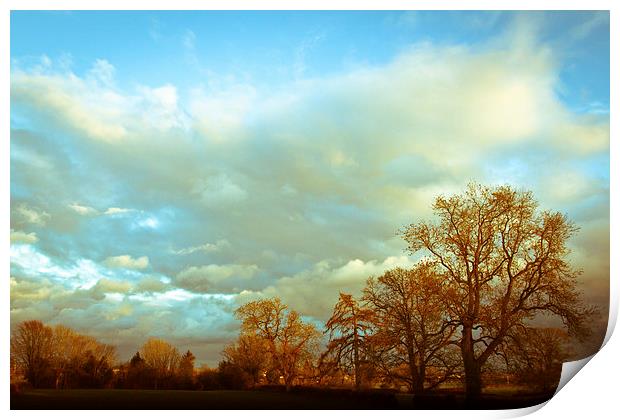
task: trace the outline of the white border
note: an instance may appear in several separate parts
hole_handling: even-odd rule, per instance
[[[263,10],[326,10],[333,9],[384,10],[443,10],[611,10],[611,86],[610,109],[617,109],[617,77],[620,73],[618,62],[618,41],[620,37],[619,8],[614,0],[520,0],[469,0],[403,1],[397,0],[337,2],[333,0],[298,1],[286,0],[245,0],[213,1],[181,0],[170,1],[160,0],[141,1],[129,0],[69,0],[55,1],[29,0],[4,0],[2,4],[2,13],[0,19],[0,64],[2,101],[0,105],[2,142],[0,147],[3,163],[0,167],[1,208],[2,224],[6,237],[0,244],[0,250],[3,257],[2,271],[5,284],[0,288],[4,304],[3,325],[9,326],[9,242],[8,238],[10,206],[9,162],[10,48],[9,10],[32,10],[45,9],[68,10],[137,10],[146,8],[152,10],[225,10],[240,9]],[[585,369],[544,406],[520,410],[455,412],[443,411],[407,411],[391,412],[389,417],[408,418],[412,416],[452,419],[456,416],[469,419],[518,417],[535,411],[531,417],[574,418],[608,418],[610,413],[617,412],[617,379],[620,375],[616,355],[620,346],[617,337],[611,336],[618,312],[618,287],[615,280],[610,282],[610,321],[605,341],[605,350],[594,356]],[[339,417],[347,413],[337,412],[286,411],[272,412],[209,412],[183,411],[183,417],[226,416],[247,415],[274,418],[313,418],[317,415]],[[616,193],[618,172],[615,168],[618,152],[617,140],[618,122],[617,113],[611,111],[611,126],[611,231],[617,231],[618,197]],[[2,356],[0,389],[5,410],[9,408],[8,360],[9,346],[9,332],[7,327],[1,337]],[[107,418],[111,414],[103,411],[82,412],[78,411],[38,413],[37,412],[9,412],[18,419],[44,415],[54,418]],[[618,244],[611,240],[611,279],[618,279]],[[375,411],[354,412],[357,417],[370,419],[383,414]],[[143,413],[126,411],[114,413],[114,416],[137,417]],[[143,412],[150,416],[170,417],[171,412]]]

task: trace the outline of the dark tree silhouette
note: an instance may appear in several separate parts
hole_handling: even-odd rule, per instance
[[[349,294],[340,293],[339,300],[335,306],[331,317],[326,323],[326,327],[325,332],[329,332],[329,342],[325,353],[333,355],[333,359],[337,365],[348,371],[352,371],[355,381],[355,388],[359,389],[361,384],[362,374],[361,365],[365,358],[365,343],[367,335],[372,331],[372,311],[367,308],[360,307],[357,301]],[[321,360],[328,360],[324,354]]]
[[[187,389],[193,388],[194,380],[194,366],[195,356],[188,349],[187,352],[182,355],[179,363],[178,374],[180,382],[181,387]]]

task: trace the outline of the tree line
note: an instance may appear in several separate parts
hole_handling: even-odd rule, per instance
[[[578,271],[570,268],[567,243],[577,230],[576,226],[561,212],[540,211],[531,191],[518,191],[508,186],[488,187],[472,184],[461,194],[436,198],[433,207],[435,218],[404,227],[398,232],[406,242],[408,252],[419,260],[410,268],[395,268],[366,281],[364,288],[352,294],[341,293],[331,316],[323,326],[307,320],[276,298],[247,302],[234,312],[242,327],[238,339],[225,348],[218,368],[194,372],[194,357],[189,350],[183,354],[165,341],[151,339],[126,363],[113,370],[114,349],[60,326],[49,328],[37,321],[24,322],[13,333],[10,356],[32,386],[54,385],[65,387],[98,386],[205,389],[228,388],[247,388],[262,384],[284,384],[288,390],[293,385],[407,388],[408,392],[423,393],[449,383],[462,384],[468,399],[478,399],[484,385],[493,383],[501,374],[548,392],[557,384],[562,362],[569,357],[568,338],[583,340],[589,335],[588,322],[597,309],[584,305],[577,290]],[[562,321],[564,328],[534,328],[533,319],[542,315],[551,315]]]

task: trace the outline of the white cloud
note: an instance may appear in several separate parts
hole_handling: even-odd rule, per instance
[[[25,204],[20,204],[15,208],[15,212],[18,218],[22,223],[38,225],[39,226],[45,226],[47,222],[50,218],[50,214],[37,208],[29,206]]]
[[[189,123],[185,115],[178,106],[177,88],[169,84],[158,87],[139,86],[134,92],[128,93],[119,91],[114,84],[115,67],[105,59],[97,59],[85,78],[80,78],[66,69],[47,67],[32,71],[17,68],[12,70],[11,85],[11,97],[14,102],[25,105],[49,122],[74,131],[87,139],[116,144],[133,140],[137,132],[150,131],[165,131],[179,127],[183,128]]]
[[[149,229],[156,229],[160,226],[160,222],[159,221],[156,217],[152,216],[146,216],[148,217],[143,217],[138,219],[134,224],[136,226],[140,228]]]
[[[340,292],[350,293],[359,296],[366,282],[369,277],[381,275],[386,271],[398,267],[408,268],[413,265],[413,261],[406,256],[391,256],[382,261],[364,261],[357,259],[349,261],[342,265],[337,265],[328,261],[322,261],[315,264],[311,269],[278,279],[275,283],[259,291],[252,291],[246,290],[240,293],[237,301],[241,303],[260,298],[280,297],[282,301],[304,315],[311,316],[321,319],[327,319],[331,312]]]
[[[16,244],[10,246],[10,251],[11,273],[15,267],[21,273],[32,278],[43,277],[68,287],[92,287],[100,279],[108,274],[104,269],[92,261],[87,259],[81,258],[74,262],[67,264],[60,264],[56,261],[38,250],[33,245],[27,244]]]
[[[116,70],[114,66],[105,59],[97,59],[89,71],[88,75],[92,78],[97,82],[107,86],[113,85],[114,79],[114,75]]]
[[[94,139],[109,142],[119,141],[126,136],[127,130],[124,124],[118,117],[122,115],[122,107],[127,106],[126,99],[105,87],[101,87],[94,83],[80,79],[71,73],[67,76],[50,74],[31,74],[21,71],[16,71],[12,73],[11,86],[12,100],[30,105],[42,114]]]
[[[137,293],[159,293],[164,292],[170,289],[169,281],[165,282],[160,279],[148,276],[141,279],[135,287],[134,287],[133,291]]]
[[[244,124],[248,118],[250,113],[255,110],[256,103],[261,99],[257,90],[253,86],[236,84],[225,88],[212,89],[208,92],[201,88],[195,89],[192,93],[189,107],[193,120],[195,130],[202,134],[207,141],[218,143],[230,143],[245,137],[247,128]]]
[[[111,207],[107,209],[103,214],[108,215],[113,215],[126,213],[130,212],[135,211],[134,209],[122,208],[115,207]]]
[[[110,280],[112,279],[102,278],[91,288],[94,292],[99,293],[120,293],[124,294],[130,291],[132,287],[131,283],[124,281]]]
[[[134,258],[129,255],[121,255],[119,256],[108,257],[103,263],[109,267],[116,268],[123,268],[131,270],[142,270],[148,267],[149,263],[149,259],[146,255],[138,258]]]
[[[199,180],[195,185],[192,191],[200,196],[202,201],[206,206],[215,208],[226,207],[243,201],[247,198],[248,194],[243,188],[231,180],[229,176],[225,174],[219,174],[211,176],[204,180]]]
[[[44,60],[36,71],[15,69],[11,78],[11,100],[38,134],[43,140],[15,143],[34,152],[19,151],[14,160],[20,164],[39,155],[44,163],[15,179],[45,210],[23,203],[12,206],[12,232],[26,240],[11,246],[12,293],[11,320],[38,318],[95,328],[100,337],[116,337],[125,344],[150,331],[178,339],[208,334],[234,337],[237,325],[232,321],[230,301],[205,294],[242,292],[234,301],[278,295],[300,312],[323,319],[330,313],[340,290],[358,294],[369,276],[412,261],[401,254],[405,245],[394,233],[402,225],[432,216],[432,201],[437,195],[459,193],[469,180],[492,184],[505,181],[534,192],[544,207],[580,217],[581,234],[588,239],[574,255],[575,265],[584,267],[585,290],[598,299],[607,292],[609,245],[588,251],[609,228],[608,201],[609,130],[608,115],[576,115],[557,96],[561,60],[530,36],[516,36],[486,46],[417,44],[383,65],[360,65],[332,76],[301,80],[267,90],[215,75],[185,96],[180,87],[169,84],[122,89],[115,85],[112,64],[102,61],[83,77],[57,67],[57,60]],[[90,203],[124,203],[137,209],[130,217],[103,217],[74,220],[64,204],[83,196],[85,190],[101,196]],[[101,265],[79,257],[85,246],[98,255],[111,255],[121,235],[129,252],[150,243],[149,256],[178,276],[168,282],[160,272],[147,277],[132,271],[149,267],[148,257],[116,256]],[[58,238],[58,256],[44,255],[31,245],[31,225],[48,226],[54,234],[37,236],[42,250],[57,246],[48,238]],[[84,215],[122,215],[134,210],[117,206],[100,211],[76,202],[71,212]],[[123,295],[126,285],[97,283],[118,276],[119,271],[131,281],[132,288]],[[224,243],[204,243],[205,238],[227,238],[234,244],[235,264],[226,264],[233,250]],[[74,161],[97,163],[69,167],[65,155],[53,152],[69,148]],[[188,32],[187,47],[192,53],[196,41]],[[96,288],[121,290],[95,294]],[[81,166],[94,173],[80,173]]]
[[[153,88],[145,86],[140,87],[138,91],[142,98],[141,106],[144,110],[143,118],[148,122],[148,125],[153,127],[158,130],[164,131],[173,128],[188,128],[189,124],[188,118],[180,109],[178,105],[178,96],[176,87],[172,85],[168,84],[160,87]]]
[[[37,234],[35,232],[27,233],[20,231],[15,231],[11,228],[10,239],[10,243],[23,243],[32,244],[37,242],[38,240]]]
[[[90,216],[97,215],[98,211],[92,207],[79,205],[80,204],[70,204],[69,207],[74,211],[80,215],[83,216]]]
[[[220,250],[225,249],[230,247],[230,242],[224,239],[225,240],[219,240],[215,243],[206,243],[201,245],[184,248],[177,250],[172,250],[173,253],[179,255],[188,255],[197,252],[201,251],[207,253],[214,252]]]
[[[198,267],[193,266],[184,270],[177,275],[174,284],[179,287],[192,291],[202,293],[232,292],[236,290],[242,290],[244,283],[247,287],[247,281],[253,279],[258,272],[258,267],[254,265],[229,264],[225,265],[210,264]]]

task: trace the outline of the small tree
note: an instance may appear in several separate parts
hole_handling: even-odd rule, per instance
[[[175,375],[179,367],[180,355],[177,349],[173,346],[165,341],[151,337],[140,349],[141,357],[144,359],[145,365],[153,370],[155,378],[155,389],[162,385],[162,382],[169,384],[169,382]]]
[[[251,378],[252,386],[257,384],[266,372],[269,367],[269,346],[265,339],[255,334],[241,334],[235,343],[228,345],[223,351],[223,355],[226,361],[230,363],[238,366]]]
[[[514,372],[521,383],[527,384],[542,392],[551,392],[556,388],[559,381],[562,369],[562,363],[568,359],[570,355],[568,348],[569,336],[565,331],[557,328],[520,328],[507,338],[504,353],[510,371]]]
[[[242,306],[235,311],[235,315],[242,323],[242,334],[255,335],[265,340],[268,347],[268,351],[272,364],[280,373],[288,391],[297,377],[300,368],[306,360],[313,357],[317,350],[319,333],[313,325],[302,321],[300,315],[295,311],[289,310],[278,298],[253,301]]]
[[[140,352],[136,352],[132,357],[128,363],[126,376],[124,384],[125,387],[133,389],[149,388],[154,385],[154,379],[153,370],[148,367],[145,361],[140,354]]]
[[[195,357],[189,350],[180,358],[178,373],[181,384],[182,387],[187,389],[193,387],[194,381],[194,365]]]
[[[339,300],[335,306],[331,317],[326,323],[326,328],[325,332],[329,332],[329,341],[326,352],[333,355],[333,360],[341,367],[348,371],[352,371],[355,381],[355,388],[359,390],[361,383],[361,365],[365,358],[365,340],[372,328],[372,311],[367,308],[360,307],[357,301],[349,294],[340,293]],[[320,360],[329,360],[324,355]]]
[[[44,325],[41,321],[35,320],[23,322],[17,326],[11,338],[11,356],[17,366],[22,370],[27,381],[34,387],[38,387],[44,384],[44,378],[51,376],[51,365],[54,353],[53,344],[53,332],[51,328]]]
[[[116,347],[99,342],[93,337],[79,334],[73,330],[62,325],[58,325],[53,328],[54,353],[53,364],[56,375],[56,388],[63,388],[81,387],[96,388],[107,386],[111,379],[111,367],[116,358]]]

